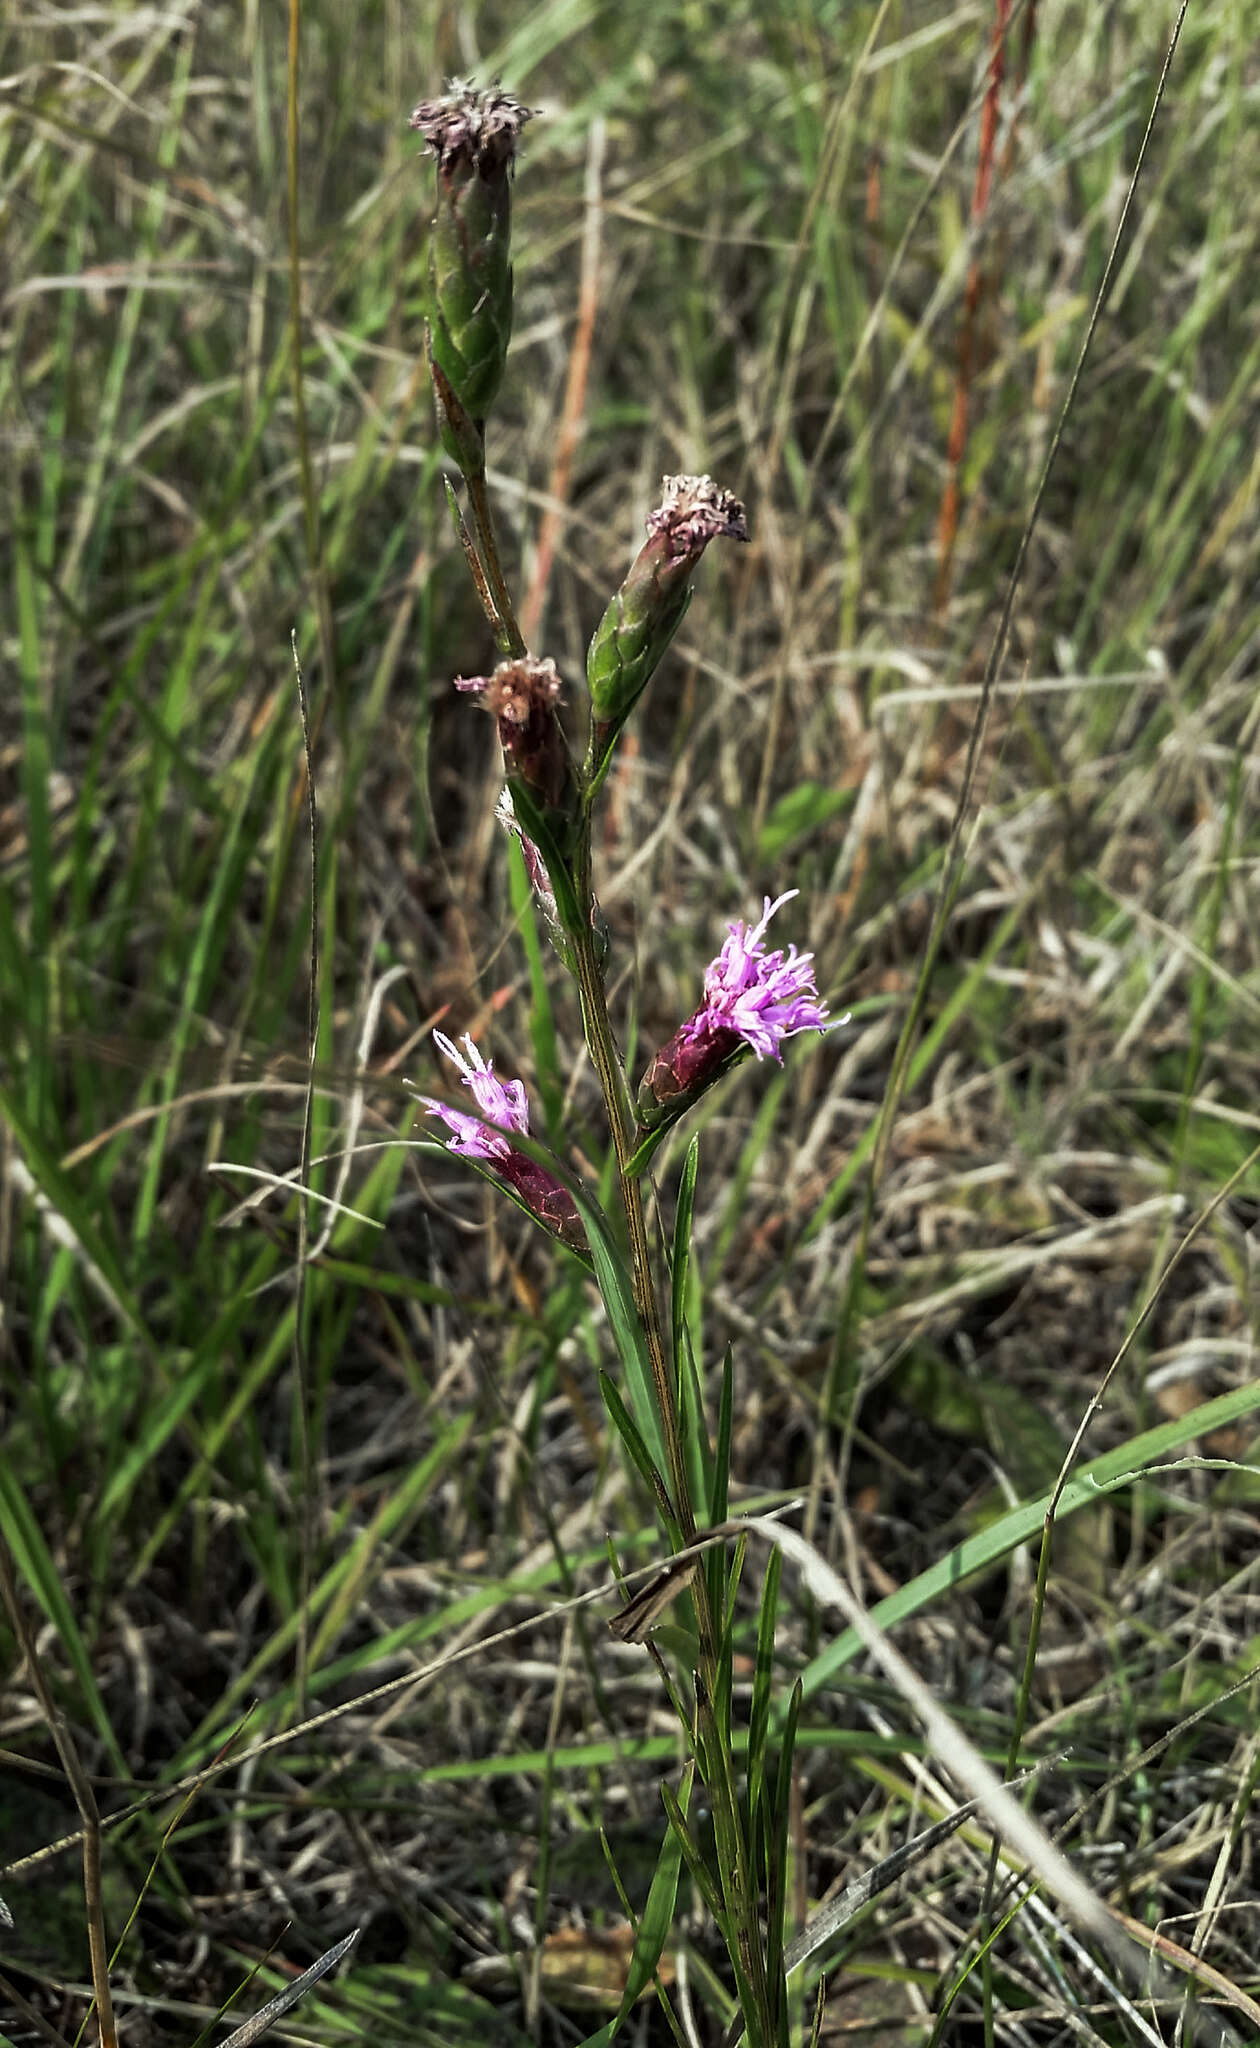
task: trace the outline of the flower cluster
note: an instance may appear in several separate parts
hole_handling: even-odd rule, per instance
[[[750,926],[739,920],[731,922],[722,949],[706,970],[703,1003],[655,1055],[639,1088],[638,1105],[640,1124],[649,1129],[680,1113],[748,1047],[760,1061],[767,1056],[781,1061],[783,1039],[802,1030],[823,1030],[828,1015],[815,986],[812,953],[765,949],[765,935],[771,917],[798,892],[793,889],[774,901],[764,898],[762,919]]]
[[[481,1114],[477,1116],[423,1096],[427,1112],[443,1120],[452,1134],[446,1142],[449,1151],[490,1165],[526,1208],[573,1249],[585,1249],[586,1235],[570,1191],[545,1168],[511,1144],[509,1134],[529,1135],[529,1112],[524,1086],[519,1080],[502,1081],[495,1075],[492,1062],[484,1060],[470,1035],[463,1037],[463,1053],[447,1035],[434,1031],[434,1042],[458,1069]]]

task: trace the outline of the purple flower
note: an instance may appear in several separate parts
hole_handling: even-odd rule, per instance
[[[587,1236],[569,1189],[539,1164],[513,1146],[504,1132],[529,1136],[529,1109],[523,1084],[519,1080],[502,1081],[494,1073],[492,1063],[484,1060],[470,1035],[463,1037],[464,1053],[444,1033],[434,1031],[434,1041],[459,1070],[464,1083],[473,1096],[481,1115],[476,1116],[423,1096],[427,1111],[443,1120],[452,1133],[446,1144],[451,1152],[488,1163],[535,1217],[573,1249],[585,1250]]]
[[[705,973],[705,1004],[683,1028],[693,1039],[721,1029],[737,1031],[759,1059],[770,1056],[780,1061],[783,1038],[805,1029],[823,1029],[828,1011],[819,1001],[810,953],[799,954],[795,946],[767,953],[763,940],[769,922],[781,906],[800,893],[791,889],[772,902],[763,898],[763,915],[755,927],[733,920],[721,951]]]
[[[518,1081],[502,1082],[494,1074],[492,1062],[484,1061],[470,1035],[462,1039],[467,1058],[445,1034],[435,1031],[433,1037],[440,1050],[455,1064],[483,1114],[478,1118],[428,1097],[422,1098],[429,1112],[443,1119],[454,1134],[447,1142],[447,1149],[462,1155],[500,1164],[512,1154],[512,1148],[499,1132],[512,1131],[528,1135],[529,1125],[528,1106],[523,1084]]]
[[[704,1002],[655,1055],[640,1086],[637,1105],[640,1125],[650,1129],[680,1114],[749,1047],[759,1060],[768,1056],[780,1061],[783,1038],[805,1029],[823,1030],[828,1012],[817,996],[811,953],[799,954],[795,947],[767,952],[764,941],[768,923],[780,907],[799,892],[790,890],[773,902],[763,898],[763,917],[753,926],[738,920],[729,925],[727,939],[705,973]]]

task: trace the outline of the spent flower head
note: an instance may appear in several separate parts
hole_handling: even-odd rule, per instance
[[[446,1034],[435,1031],[433,1037],[440,1050],[456,1065],[481,1114],[473,1115],[426,1096],[422,1098],[429,1113],[443,1120],[452,1134],[446,1141],[448,1151],[486,1163],[539,1221],[572,1248],[585,1249],[586,1239],[577,1208],[567,1188],[543,1166],[511,1144],[511,1134],[529,1136],[529,1112],[524,1086],[519,1080],[502,1080],[494,1074],[493,1064],[483,1058],[470,1034],[462,1039],[463,1052]]]
[[[512,325],[513,298],[510,253],[510,184],[519,133],[532,112],[495,86],[480,90],[471,81],[451,80],[446,95],[417,105],[409,123],[424,136],[437,158],[437,204],[430,247],[430,353],[444,445],[465,471],[480,469],[484,461],[483,424],[501,382]]]
[[[615,728],[623,723],[658,665],[682,619],[691,596],[691,576],[709,542],[718,537],[749,540],[745,509],[732,493],[716,485],[708,476],[679,475],[664,478],[661,503],[646,519],[648,537],[598,625],[588,650],[587,673],[595,727]]]
[[[792,889],[773,901],[764,897],[762,917],[754,924],[731,921],[723,947],[706,970],[703,1002],[653,1058],[640,1086],[637,1105],[640,1124],[650,1129],[682,1112],[748,1048],[759,1058],[781,1059],[783,1039],[805,1029],[823,1030],[829,1013],[818,998],[811,953],[799,953],[796,948],[768,950],[764,940],[771,917],[799,892]]]
[[[525,781],[545,811],[570,817],[577,799],[572,766],[557,711],[561,693],[561,681],[553,660],[523,656],[499,662],[489,676],[455,679],[455,688],[463,692],[477,694],[495,718],[509,773]]]

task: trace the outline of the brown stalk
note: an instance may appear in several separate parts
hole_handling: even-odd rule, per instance
[[[977,246],[969,264],[959,332],[953,410],[946,453],[947,472],[938,519],[938,567],[934,600],[938,616],[945,611],[949,598],[960,505],[959,473],[967,442],[971,384],[974,369],[976,327],[985,281]],[[999,104],[1005,72],[1006,40],[1012,0],[995,0],[995,18],[987,88],[981,111],[977,168],[971,208],[971,230],[976,242],[991,196]],[[1025,22],[1025,49],[1030,30]]]

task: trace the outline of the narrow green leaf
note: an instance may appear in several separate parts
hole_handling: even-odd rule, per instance
[[[599,1373],[599,1385],[605,1405],[632,1461],[655,1496],[660,1481],[660,1476],[639,1430],[608,1373],[602,1368]]]
[[[1056,1525],[1103,1495],[1143,1479],[1144,1470],[1196,1439],[1260,1409],[1260,1379],[1252,1381],[1136,1436],[1082,1467],[1066,1486],[1057,1508]],[[885,1633],[1039,1535],[1050,1503],[1050,1493],[1008,1512],[992,1525],[955,1546],[935,1564],[871,1608],[871,1619]],[[860,1639],[852,1628],[844,1629],[801,1673],[805,1698],[811,1698],[863,1652]]]
[[[681,1837],[671,1823],[665,1835],[645,1906],[640,1919],[625,1990],[615,2025],[619,2028],[655,1974],[666,1945],[673,1930],[679,1876],[683,1851]],[[680,1815],[684,1815],[689,1804],[694,1768],[690,1763],[685,1771],[677,1804]]]
[[[93,1675],[91,1660],[56,1567],[28,1501],[8,1463],[0,1459],[0,1533],[6,1541],[20,1575],[57,1632],[80,1689],[82,1708],[106,1747],[115,1771],[126,1780],[130,1774]]]
[[[756,1813],[761,1797],[766,1738],[770,1722],[778,1600],[781,1576],[781,1555],[773,1545],[764,1576],[752,1694],[749,1713],[748,1794],[750,1813]],[[776,1569],[776,1555],[780,1560]]]
[[[724,1356],[713,1473],[713,1489],[710,1506],[710,1522],[715,1526],[726,1519],[729,1511],[729,1479],[733,1421],[733,1347],[728,1343]]]
[[[508,848],[510,900],[527,961],[530,983],[530,1033],[534,1052],[537,1083],[543,1105],[548,1139],[553,1146],[562,1141],[564,1090],[550,994],[534,896],[518,840],[510,834]]]
[[[802,1693],[800,1678],[793,1685],[781,1738],[772,1814],[767,1816],[771,1823],[767,1833],[766,1928],[766,1973],[769,1998],[775,2011],[779,2038],[786,2048],[787,2000],[785,1958],[785,1924],[787,1909],[787,1867],[791,1805],[791,1786],[793,1759]]]
[[[726,1939],[726,1912],[724,1903],[711,1873],[691,1837],[685,1816],[671,1787],[666,1783],[662,1783],[662,1796],[673,1835],[687,1864],[689,1872],[718,1928]]]
[[[709,1496],[709,1525],[715,1527],[726,1521],[728,1513],[729,1480],[733,1419],[733,1352],[729,1341],[724,1353],[716,1443],[710,1463],[711,1481]],[[724,1549],[715,1546],[705,1559],[711,1606],[715,1615],[723,1614],[726,1608],[726,1581],[727,1561]]]
[[[681,1371],[686,1311],[686,1294],[690,1252],[690,1243],[698,1165],[699,1138],[694,1136],[688,1146],[676,1200],[672,1250],[671,1293],[671,1321],[672,1355],[681,1398]]]
[[[595,1274],[626,1379],[628,1404],[657,1472],[662,1476],[668,1469],[660,1417],[646,1340],[634,1300],[629,1274],[614,1243],[606,1220],[587,1193],[571,1176],[565,1177],[587,1232]]]

